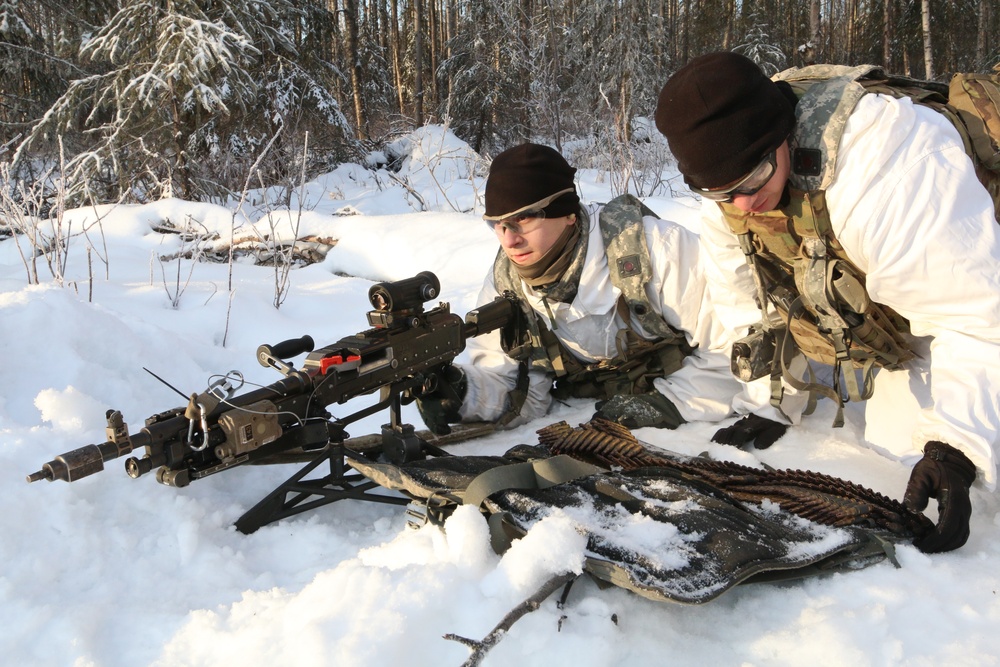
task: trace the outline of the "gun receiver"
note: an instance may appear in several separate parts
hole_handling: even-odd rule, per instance
[[[59,455],[26,478],[28,482],[61,480],[71,482],[104,470],[104,463],[142,449],[143,455],[125,460],[126,473],[135,479],[155,469],[157,482],[181,488],[196,480],[245,463],[254,463],[288,450],[316,451],[316,459],[306,467],[310,469],[329,458],[332,472],[322,484],[338,486],[342,497],[357,497],[373,484],[360,488],[345,482],[348,467],[343,446],[347,425],[388,407],[391,421],[382,427],[382,454],[393,461],[407,461],[431,453],[443,455],[415,436],[412,425],[400,423],[401,397],[417,395],[435,384],[437,373],[464,350],[467,339],[501,328],[514,326],[521,310],[510,294],[469,313],[465,320],[451,312],[446,302],[425,312],[423,304],[439,295],[440,285],[434,273],[423,272],[410,279],[374,284],[368,295],[374,309],[367,314],[371,328],[316,350],[310,336],[258,347],[257,360],[262,366],[276,368],[285,377],[272,384],[236,396],[243,383],[243,375],[234,370],[202,392],[191,395],[187,405],[148,417],[143,428],[131,435],[120,411],[107,411],[107,442],[89,445]],[[335,419],[326,407],[379,391],[379,402],[345,417]],[[294,501],[295,510],[271,518],[256,516],[239,528],[249,533],[264,523],[316,506]],[[301,368],[295,368],[287,359],[307,353]]]

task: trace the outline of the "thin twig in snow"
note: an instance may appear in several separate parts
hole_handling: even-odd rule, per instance
[[[505,616],[489,634],[481,640],[473,640],[450,633],[443,636],[445,639],[458,642],[470,648],[472,652],[462,667],[477,667],[482,661],[490,650],[500,642],[516,621],[531,612],[537,610],[541,603],[560,587],[575,579],[579,574],[570,572],[554,576],[544,584],[532,595],[509,612]]]

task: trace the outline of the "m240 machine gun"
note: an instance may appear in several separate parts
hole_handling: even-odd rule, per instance
[[[155,469],[157,482],[181,488],[196,480],[243,464],[270,462],[292,453],[309,463],[236,521],[239,530],[248,534],[271,522],[346,498],[407,505],[409,499],[368,492],[378,486],[350,469],[350,457],[357,455],[345,446],[347,425],[387,408],[391,421],[381,427],[381,442],[372,450],[395,464],[446,453],[417,436],[412,425],[400,422],[402,401],[434,390],[440,372],[464,350],[467,339],[501,328],[505,339],[513,334],[521,310],[514,296],[508,294],[467,314],[464,320],[443,303],[425,312],[424,303],[439,296],[441,284],[433,273],[423,272],[412,278],[375,284],[368,291],[373,310],[367,314],[371,328],[316,350],[310,335],[257,348],[258,363],[278,370],[284,377],[273,384],[238,395],[243,376],[234,370],[200,394],[191,394],[188,405],[150,416],[141,430],[131,434],[119,410],[107,411],[107,442],[89,445],[59,455],[26,478],[28,482],[61,480],[71,482],[103,470],[105,462],[144,448],[144,455],[125,460],[126,474],[135,479]],[[334,418],[326,407],[379,391],[379,401],[346,417]],[[322,463],[329,463],[329,473],[317,478],[305,478]],[[301,369],[286,360],[308,352]]]

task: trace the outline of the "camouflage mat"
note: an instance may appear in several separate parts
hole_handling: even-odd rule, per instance
[[[909,540],[929,527],[927,520],[898,503],[849,482],[816,473],[759,470],[700,457],[687,457],[646,447],[618,425],[595,422],[573,429],[561,422],[539,431],[539,446],[519,445],[502,456],[448,456],[400,465],[352,460],[352,467],[382,486],[403,492],[441,514],[461,503],[476,503],[490,518],[498,551],[550,515],[566,516],[587,539],[585,570],[596,579],[662,602],[703,603],[744,582],[804,577],[820,573],[861,568],[892,557],[893,543]]]

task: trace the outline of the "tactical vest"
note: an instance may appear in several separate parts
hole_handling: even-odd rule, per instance
[[[837,400],[839,408],[834,425],[842,425],[843,393],[840,386],[841,378],[847,384],[847,400],[866,400],[871,394],[875,367],[895,369],[912,357],[905,335],[909,329],[907,321],[886,306],[872,302],[865,288],[865,274],[849,260],[832,231],[824,193],[834,178],[838,150],[847,120],[864,94],[877,93],[909,98],[942,112],[959,129],[980,178],[1000,209],[1000,172],[992,170],[1000,164],[997,158],[985,159],[973,150],[973,141],[955,109],[947,104],[948,86],[899,77],[888,77],[875,66],[854,67],[819,65],[777,73],[772,79],[787,82],[798,97],[796,127],[789,141],[791,168],[788,184],[790,202],[779,210],[748,214],[725,202],[719,205],[730,228],[737,237],[753,273],[764,318],[745,339],[733,346],[732,371],[745,382],[770,374],[772,381],[772,404],[778,407],[782,397],[781,380],[811,394],[810,412],[817,393]],[[787,368],[796,353],[835,367],[833,388],[798,379]],[[769,314],[766,304],[774,306],[775,314]],[[856,371],[861,369],[863,380],[859,383]]]
[[[525,315],[525,326],[519,341],[504,345],[507,354],[520,362],[518,385],[509,395],[508,410],[499,422],[504,423],[517,415],[526,397],[528,368],[540,369],[555,376],[552,393],[557,398],[574,397],[603,399],[618,394],[636,394],[652,391],[654,379],[675,372],[692,349],[683,333],[672,327],[653,309],[644,289],[653,276],[642,217],[656,215],[632,195],[621,195],[605,205],[598,217],[612,284],[621,291],[617,306],[619,315],[626,323],[626,328],[619,331],[616,342],[618,353],[615,357],[587,364],[582,362],[565,347],[524,298],[523,283],[506,254],[501,248],[494,263],[494,280],[498,293],[509,291],[518,296]],[[589,218],[583,210],[580,220],[582,234],[589,234]],[[633,320],[655,338],[651,340],[641,336],[632,326]]]

